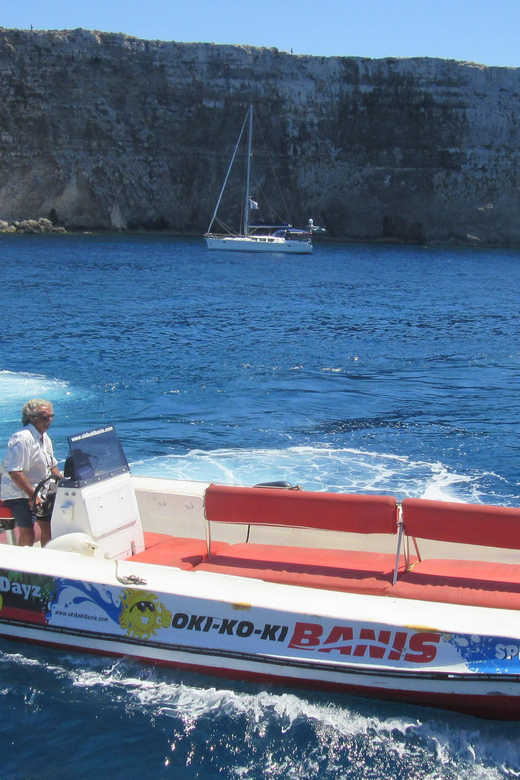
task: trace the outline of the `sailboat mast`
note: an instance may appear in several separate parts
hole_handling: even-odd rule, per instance
[[[246,186],[244,216],[244,227],[243,232],[244,236],[248,236],[249,226],[250,202],[250,176],[251,166],[252,144],[253,116],[253,106],[250,104],[249,111],[249,131],[248,136],[247,159]]]
[[[231,161],[229,165],[223,185],[220,192],[219,196],[207,233],[208,234],[210,233],[218,211],[226,186],[229,177],[241,142],[247,121],[248,115],[246,114],[233,154]]]

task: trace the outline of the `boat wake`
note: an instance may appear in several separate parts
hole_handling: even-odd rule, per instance
[[[19,409],[27,399],[34,397],[45,397],[52,401],[65,398],[72,393],[67,382],[56,379],[51,379],[43,375],[13,372],[6,370],[0,370],[0,420],[13,419],[13,414],[18,420],[19,414]]]
[[[352,448],[338,448],[316,445],[271,449],[247,449],[233,448],[204,451],[199,449],[184,453],[130,459],[131,470],[135,475],[206,481],[229,484],[250,484],[284,480],[308,490],[340,492],[392,494],[399,500],[407,496],[452,501],[518,505],[518,492],[499,475],[491,472],[458,473],[439,461],[414,460],[406,456]],[[36,374],[0,370],[0,434],[6,443],[19,419],[19,409],[29,397],[43,397],[66,407],[54,424],[56,450],[59,457],[59,440],[63,418],[68,417],[67,405],[85,397],[85,392],[64,381]],[[63,428],[63,435],[71,434],[72,417]]]
[[[283,480],[307,490],[356,493],[391,494],[400,500],[407,496],[449,501],[484,502],[489,493],[497,504],[497,490],[503,491],[503,480],[491,474],[458,474],[440,462],[414,461],[406,457],[349,448],[334,449],[323,447],[291,447],[284,449],[223,449],[207,452],[195,450],[185,454],[164,456],[131,462],[132,472],[143,476],[158,476],[166,478],[206,481],[228,484],[252,484]],[[506,497],[499,503],[508,503]]]
[[[55,710],[71,709],[75,727],[88,736],[92,746],[104,750],[105,768],[120,772],[142,758],[141,746],[146,743],[150,777],[168,776],[157,769],[183,771],[183,777],[272,778],[319,778],[360,777],[362,769],[371,766],[371,777],[416,777],[449,780],[512,778],[520,775],[520,741],[515,724],[477,721],[470,717],[391,703],[372,702],[348,697],[339,698],[260,689],[249,684],[223,688],[214,680],[203,688],[196,675],[187,675],[144,666],[123,659],[116,662],[82,656],[65,657],[55,652],[31,648],[26,655],[6,651],[0,657],[0,691],[9,697],[17,719],[24,716],[46,728]],[[111,767],[109,744],[113,740],[125,741],[125,750]],[[79,763],[74,777],[83,777]]]

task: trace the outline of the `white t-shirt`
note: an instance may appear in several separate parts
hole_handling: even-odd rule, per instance
[[[1,479],[1,500],[21,498],[27,498],[25,492],[15,484],[9,475],[10,471],[22,471],[34,488],[39,482],[50,474],[53,467],[58,464],[54,457],[51,439],[46,433],[40,434],[30,422],[23,430],[17,432],[10,438],[3,464],[3,471]]]

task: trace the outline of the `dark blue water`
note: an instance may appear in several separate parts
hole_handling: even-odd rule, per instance
[[[115,423],[134,473],[244,483],[284,478],[310,488],[449,498],[507,505],[519,505],[520,251],[319,245],[310,257],[257,256],[208,253],[202,241],[164,238],[84,236],[4,236],[0,242],[2,327],[0,331],[0,444],[18,427],[20,406],[31,396],[52,399],[57,415],[51,432],[58,458],[66,456],[66,436],[106,422]],[[246,685],[155,669],[124,660],[103,659],[4,643],[0,655],[0,779],[109,777],[120,778],[390,778],[512,778],[520,775],[520,739],[518,726],[396,704]]]

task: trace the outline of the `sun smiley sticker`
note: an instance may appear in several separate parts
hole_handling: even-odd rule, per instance
[[[166,628],[170,626],[172,618],[171,612],[165,608],[163,604],[159,602],[157,595],[149,591],[124,589],[121,596],[122,610],[119,617],[119,622],[122,628],[127,630],[128,636],[136,636],[141,639],[149,639],[160,628]]]

